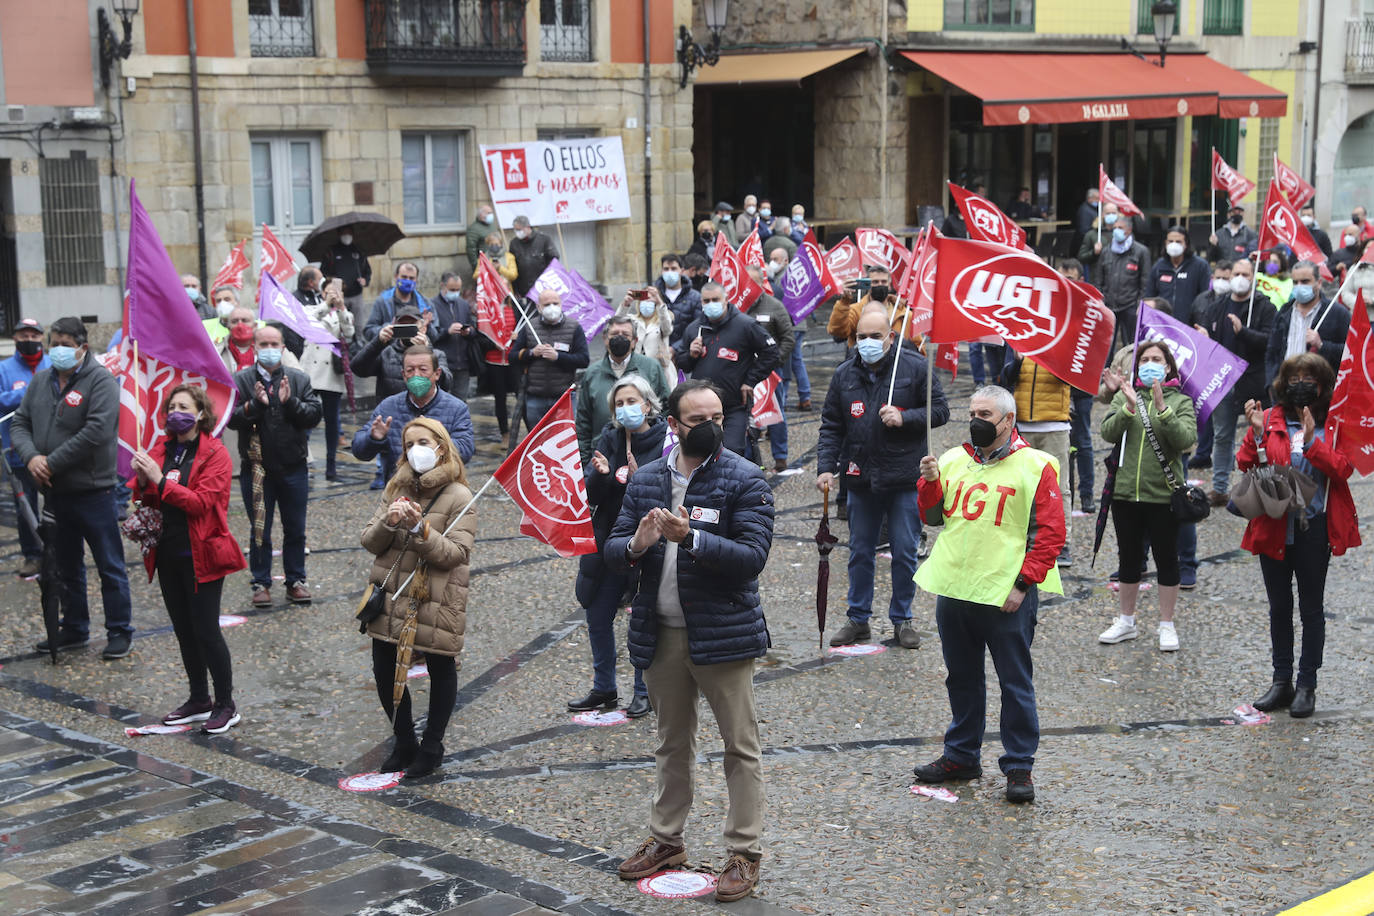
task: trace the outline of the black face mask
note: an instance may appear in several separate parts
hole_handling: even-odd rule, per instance
[[[969,428],[971,444],[980,449],[985,449],[994,443],[998,434],[997,428],[998,424],[982,418],[975,417],[970,420]]]
[[[874,285],[870,291],[870,300],[874,302],[881,302],[886,300],[891,294],[891,290],[888,286]]]
[[[704,459],[718,451],[723,442],[723,430],[720,424],[713,421],[705,421],[693,427],[684,435],[680,436],[680,443],[683,454],[691,458]]]
[[[15,349],[21,354],[29,356],[37,355],[42,352],[42,342],[35,340],[16,341]]]
[[[1232,224],[1238,226],[1243,222],[1243,214],[1234,214],[1230,216],[1229,221]]]
[[[1362,218],[1358,214],[1352,213],[1351,216],[1351,222],[1357,225],[1362,224]]]
[[[611,355],[618,360],[623,358],[630,352],[631,346],[631,342],[629,338],[617,335],[609,338],[607,344],[607,348]]]
[[[1300,408],[1308,407],[1318,399],[1319,389],[1317,383],[1308,381],[1290,382],[1285,389],[1288,401],[1295,407]]]
[[[700,235],[701,240],[709,244],[713,238],[713,233],[709,232],[701,232]]]

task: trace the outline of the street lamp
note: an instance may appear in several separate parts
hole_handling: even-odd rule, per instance
[[[1164,66],[1168,43],[1173,35],[1177,14],[1177,4],[1172,0],[1158,0],[1151,8],[1154,30],[1154,37],[1159,47],[1160,59],[1160,67]]]
[[[130,56],[132,48],[131,37],[132,21],[138,10],[140,0],[113,0],[112,5],[122,24],[123,30],[122,41],[117,39],[106,10],[102,7],[97,9],[98,40],[102,88],[108,92],[110,84],[110,78],[115,60],[124,60]]]
[[[720,35],[726,23],[729,0],[704,0],[703,9],[706,24],[711,33],[710,41],[704,48],[695,42],[688,26],[680,25],[677,56],[682,68],[680,88],[685,88],[692,72],[700,66],[713,66],[718,63],[720,55]]]

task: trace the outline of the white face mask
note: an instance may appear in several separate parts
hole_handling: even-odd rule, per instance
[[[1231,277],[1231,292],[1235,295],[1243,295],[1249,292],[1250,286],[1250,277],[1243,275]]]
[[[563,311],[560,304],[549,304],[541,308],[541,314],[544,320],[550,324],[556,324],[563,318]]]
[[[1220,295],[1228,295],[1232,292],[1233,288],[1232,282],[1230,278],[1214,278],[1212,282],[1212,287],[1214,292]]]
[[[428,445],[415,444],[407,452],[407,459],[411,467],[416,473],[423,474],[434,468],[437,463],[437,452]]]
[[[351,245],[353,241],[353,235],[350,233],[341,233],[339,237],[341,244],[345,246]]]
[[[752,216],[756,213],[757,209],[756,207],[751,205],[745,208],[747,214]]]
[[[1180,257],[1184,252],[1184,244],[1177,242],[1170,242],[1166,244],[1166,252],[1171,257]]]
[[[216,305],[217,316],[223,321],[227,321],[230,315],[234,310],[235,306],[229,302],[222,302]]]
[[[781,271],[782,266],[779,262],[773,261],[769,261],[767,265],[767,272],[770,277],[776,276]]]
[[[531,233],[531,229],[523,228],[516,231],[516,236],[522,240],[528,239]]]

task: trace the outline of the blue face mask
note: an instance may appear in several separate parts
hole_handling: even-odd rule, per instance
[[[445,300],[450,303],[455,303],[461,300],[461,292],[457,291],[447,291],[442,294]]]
[[[1113,240],[1118,244],[1123,243],[1127,237],[1127,232],[1122,228],[1118,227],[1113,229]]]
[[[264,368],[271,369],[277,367],[281,362],[282,356],[282,352],[281,348],[270,347],[257,350],[257,360]]]
[[[1138,377],[1142,385],[1148,387],[1152,386],[1157,382],[1163,382],[1167,374],[1167,370],[1166,366],[1156,363],[1144,363],[1139,366],[1137,372]]]
[[[631,430],[637,429],[644,423],[645,417],[644,410],[642,405],[635,404],[618,406],[615,411],[616,421],[624,428]]]
[[[190,287],[185,287],[188,296],[191,300],[195,300],[198,298],[199,294],[198,290]]]
[[[399,278],[396,282],[396,289],[400,292],[408,295],[414,292],[416,285],[416,281],[412,278]]]
[[[57,345],[51,347],[49,351],[49,359],[54,368],[60,371],[69,371],[77,366],[77,349],[69,346]]]
[[[873,364],[880,360],[884,354],[883,340],[865,339],[857,341],[856,348],[862,360],[868,364]]]
[[[676,270],[664,270],[662,273],[662,278],[665,285],[669,287],[676,287],[680,281],[680,272]]]
[[[717,301],[704,302],[702,306],[703,313],[706,318],[713,321],[720,318],[725,313],[725,303]]]
[[[760,217],[765,220],[769,219],[771,216],[771,209],[765,207],[758,211]]]
[[[1297,303],[1306,304],[1312,301],[1315,297],[1315,291],[1313,287],[1303,284],[1295,284],[1292,291],[1293,298]]]
[[[1103,220],[1104,224],[1109,226],[1114,225],[1118,218],[1118,214],[1114,213],[1108,213],[1104,215]]]
[[[646,319],[652,317],[656,310],[656,306],[653,302],[645,301],[640,303],[639,310],[642,317]]]

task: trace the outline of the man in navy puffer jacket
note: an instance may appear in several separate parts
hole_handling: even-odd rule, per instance
[[[718,389],[707,380],[688,380],[671,392],[667,406],[669,427],[680,441],[667,456],[641,467],[629,480],[621,511],[604,549],[605,563],[614,570],[639,572],[639,585],[632,604],[629,641],[632,663],[644,671],[650,699],[658,714],[657,791],[650,815],[651,836],[618,868],[621,879],[635,880],[687,859],[681,835],[691,803],[698,693],[704,694],[716,718],[725,747],[725,769],[729,799],[725,833],[730,858],[718,881],[716,899],[727,902],[749,895],[758,880],[764,798],[756,711],[752,682],[755,661],[771,645],[756,583],[771,549],[774,497],[758,467],[722,447],[724,410]]]

